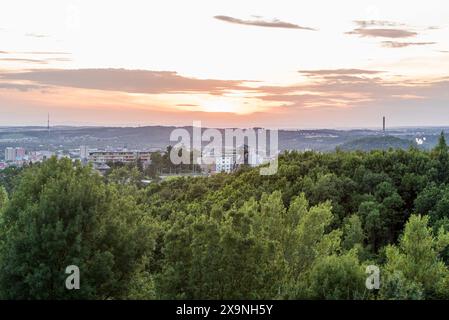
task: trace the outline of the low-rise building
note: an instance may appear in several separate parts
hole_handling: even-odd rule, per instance
[[[215,171],[219,173],[219,172],[223,172],[230,173],[234,168],[234,158],[233,156],[229,156],[223,155],[215,158]]]
[[[151,163],[151,153],[146,151],[135,151],[119,150],[117,151],[90,151],[89,154],[88,160],[95,163],[133,163],[138,161],[142,161],[144,163]]]

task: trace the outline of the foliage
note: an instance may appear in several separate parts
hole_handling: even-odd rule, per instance
[[[449,163],[448,148],[442,134],[438,145],[433,151],[424,151],[417,148],[325,153],[288,151],[280,155],[277,175],[261,176],[257,168],[244,168],[232,174],[219,174],[208,177],[184,177],[141,185],[142,178],[166,172],[192,171],[193,167],[171,167],[166,153],[155,155],[151,168],[117,167],[102,178],[89,167],[65,160],[51,159],[42,164],[2,176],[0,194],[0,297],[23,299],[62,299],[77,298],[100,299],[434,299],[449,299]],[[70,291],[65,288],[65,267],[72,264],[79,265],[81,272],[81,289]],[[365,266],[375,264],[381,271],[381,290],[368,291],[365,286]]]
[[[116,186],[104,184],[99,176],[93,173],[91,167],[83,167],[78,163],[73,166],[70,160],[57,161],[54,157],[38,168],[33,168],[25,172],[16,190],[4,211],[0,227],[1,232],[0,265],[0,295],[5,298],[30,299],[96,298],[101,299],[126,297],[131,276],[143,256],[151,250],[153,243],[151,235],[151,226],[141,207],[130,196],[121,196]],[[70,265],[76,265],[80,268],[82,284],[80,290],[66,290],[64,283],[66,277],[65,268]]]

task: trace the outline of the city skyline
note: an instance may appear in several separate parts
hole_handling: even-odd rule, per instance
[[[50,112],[53,125],[129,126],[148,125],[183,126],[199,120],[207,127],[328,128],[380,127],[383,115],[388,119],[388,127],[411,126],[449,126],[449,34],[448,27],[449,6],[444,0],[413,3],[402,1],[347,1],[343,11],[339,3],[326,1],[299,3],[295,1],[216,1],[158,1],[154,3],[139,1],[130,6],[123,1],[90,3],[72,0],[53,2],[4,1],[0,6],[0,92],[1,126],[30,125],[44,125]]]

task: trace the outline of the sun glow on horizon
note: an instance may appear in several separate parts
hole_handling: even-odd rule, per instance
[[[213,98],[205,101],[201,103],[200,104],[201,109],[206,112],[210,112],[217,113],[215,112],[238,113],[244,113],[246,112],[242,112],[242,109],[238,102],[228,99],[220,97],[221,98]]]
[[[301,127],[334,127],[375,126],[380,115],[388,116],[391,125],[449,124],[448,102],[449,74],[449,5],[444,0],[429,0],[425,3],[418,2],[378,0],[373,4],[369,1],[348,0],[343,11],[340,3],[321,0],[302,2],[288,0],[279,5],[278,1],[216,1],[198,0],[193,11],[190,1],[172,0],[150,2],[139,0],[131,6],[124,1],[42,0],[38,3],[24,0],[3,1],[0,5],[0,96],[1,126],[16,123],[39,124],[50,109],[55,120],[64,123],[86,123],[140,124],[146,122],[169,125],[184,125],[200,119],[221,127],[239,125]]]

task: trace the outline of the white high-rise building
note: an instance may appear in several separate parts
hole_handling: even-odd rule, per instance
[[[16,149],[11,147],[7,147],[5,150],[5,161],[15,161],[16,159]]]
[[[80,157],[82,160],[90,158],[89,157],[89,150],[87,146],[80,146]]]

